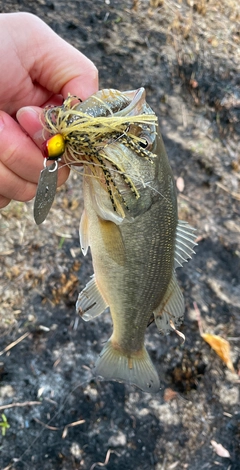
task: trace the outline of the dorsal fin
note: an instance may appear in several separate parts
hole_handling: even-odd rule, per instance
[[[175,246],[174,261],[174,268],[182,266],[182,263],[187,262],[189,258],[191,258],[194,253],[193,247],[197,245],[195,241],[196,237],[194,233],[195,229],[190,226],[187,222],[179,220],[177,225],[176,234]]]

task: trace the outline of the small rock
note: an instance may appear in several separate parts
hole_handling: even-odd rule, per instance
[[[0,391],[0,398],[6,398],[13,397],[15,393],[15,392],[12,386],[10,385],[4,385],[6,386],[1,386]]]
[[[125,446],[127,441],[126,436],[123,432],[119,431],[114,435],[110,437],[108,441],[108,445],[114,447],[123,446],[121,447]]]
[[[226,405],[230,406],[237,405],[239,402],[239,391],[237,386],[232,387],[230,388],[226,386],[222,385],[220,390],[219,391],[219,400],[222,404],[226,406]]]
[[[71,446],[71,450],[70,448],[72,454],[76,459],[80,460],[82,456],[82,451],[78,444],[75,442],[73,442]]]

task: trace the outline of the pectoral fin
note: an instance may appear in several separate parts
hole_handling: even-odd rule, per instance
[[[124,243],[121,232],[119,226],[108,220],[103,220],[99,218],[99,226],[101,234],[105,247],[106,252],[110,259],[111,259],[121,266],[124,266],[125,260],[125,252]]]
[[[89,245],[88,236],[88,221],[86,213],[86,211],[84,210],[81,217],[79,229],[80,244],[83,255],[86,256],[88,249]]]
[[[171,281],[170,282],[168,288],[162,301],[157,309],[155,309],[154,314],[156,324],[159,331],[164,334],[171,330],[170,319],[176,327],[181,323],[183,319],[184,309],[184,301],[183,296],[177,281],[175,273],[173,272]]]
[[[195,237],[194,233],[195,229],[190,226],[187,222],[179,220],[176,231],[175,251],[174,256],[174,268],[181,267],[183,262],[187,262],[190,257],[195,253],[193,247],[197,245],[195,242]]]
[[[108,306],[101,294],[96,283],[95,276],[92,276],[92,278],[85,287],[80,293],[77,300],[76,307],[77,313],[79,313],[83,320],[88,321],[94,318],[102,313]]]

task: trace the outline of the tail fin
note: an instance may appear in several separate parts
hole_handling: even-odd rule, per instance
[[[145,347],[140,352],[130,355],[123,355],[122,352],[114,348],[110,339],[106,344],[101,353],[96,363],[95,374],[109,380],[117,380],[126,382],[130,384],[134,384],[145,392],[155,393],[159,390],[160,386],[159,378]]]

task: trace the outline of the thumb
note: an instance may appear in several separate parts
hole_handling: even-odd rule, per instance
[[[18,121],[21,126],[27,133],[38,147],[41,149],[44,140],[42,123],[41,122],[41,117],[43,113],[43,109],[35,106],[28,106],[26,107],[20,108],[16,115]],[[69,174],[69,168],[65,165],[62,167],[61,163],[59,163],[59,167],[62,170],[58,172],[58,186],[65,182]],[[41,170],[43,166],[43,158],[42,151],[38,150],[41,155]]]
[[[37,183],[39,174],[43,165],[43,159],[41,151],[13,118],[3,111],[0,111],[0,158],[1,164],[5,166],[8,170],[29,182]],[[34,130],[39,129],[41,125],[40,125],[35,116],[35,122],[33,121]],[[1,190],[3,181],[1,177]]]
[[[6,113],[0,110],[0,207],[4,207],[12,199],[20,201],[27,201],[32,199],[35,195],[40,172],[43,168],[43,156],[41,151],[29,135],[40,145],[42,137],[41,138],[42,127],[39,119],[39,115],[42,111],[40,107],[31,111],[27,110],[24,117],[24,109],[20,115],[19,122],[23,122],[23,127],[30,133],[27,135],[17,122]],[[66,180],[70,170],[65,166],[58,173],[58,186]]]
[[[34,197],[36,190],[36,184],[38,180],[38,176],[42,168],[42,161],[41,152],[30,138],[25,133],[20,127],[17,122],[6,113],[0,110],[0,207],[6,206],[11,199],[22,201],[28,201]]]

